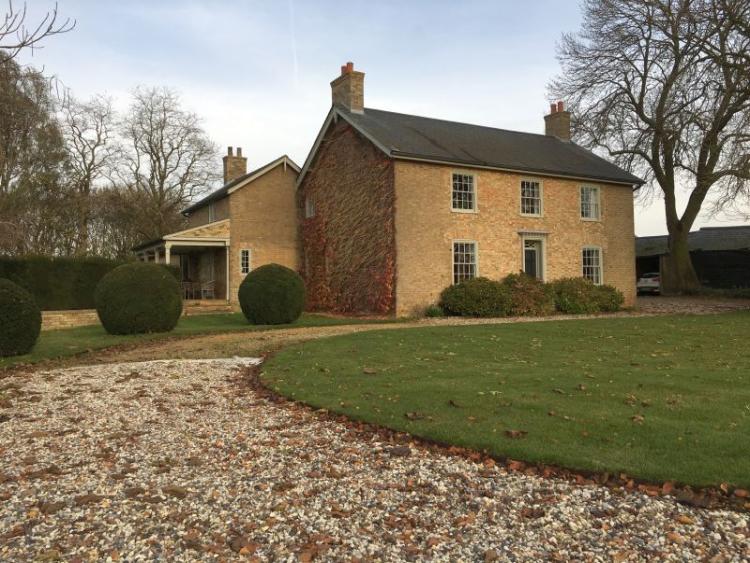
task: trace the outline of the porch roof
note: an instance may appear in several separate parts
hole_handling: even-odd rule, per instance
[[[141,252],[163,247],[167,245],[174,246],[228,246],[230,237],[230,228],[229,219],[223,220],[187,229],[166,235],[164,237],[145,242],[131,249],[135,252]]]

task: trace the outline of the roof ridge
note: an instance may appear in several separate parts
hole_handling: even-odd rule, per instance
[[[565,141],[557,137],[540,133],[535,133],[485,125],[480,124],[426,116],[386,110],[364,107],[365,116],[368,110],[396,115],[416,118],[460,125],[466,125],[510,133],[534,136],[555,140],[561,143],[570,144],[580,146],[572,141]]]

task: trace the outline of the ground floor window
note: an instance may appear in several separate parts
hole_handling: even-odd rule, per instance
[[[477,274],[477,258],[476,243],[468,241],[458,241],[453,243],[453,283],[456,284],[466,280],[475,278]]]
[[[584,278],[591,280],[594,284],[598,285],[602,284],[602,262],[601,249],[597,247],[584,247],[582,251],[582,274]]]
[[[249,249],[242,249],[240,252],[240,268],[241,274],[249,274],[251,267],[251,254]]]

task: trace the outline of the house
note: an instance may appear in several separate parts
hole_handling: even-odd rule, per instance
[[[569,276],[585,276],[598,284],[612,284],[624,293],[626,306],[635,303],[635,278],[633,190],[644,182],[570,140],[570,114],[561,102],[552,105],[545,119],[545,135],[533,134],[391,112],[364,107],[364,74],[348,63],[332,83],[332,106],[296,181],[300,221],[301,269],[308,288],[308,307],[315,310],[409,315],[435,303],[444,287],[477,276],[496,279],[521,270],[546,281]]]
[[[730,226],[728,227],[704,227],[688,234],[688,244],[693,265],[699,280],[704,286],[718,288],[741,288],[750,287],[750,226]],[[636,268],[638,276],[651,272],[662,272],[663,261],[668,252],[668,235],[639,237],[636,240]]]
[[[279,263],[294,269],[298,268],[299,245],[295,196],[296,180],[301,168],[287,156],[283,156],[253,171],[247,173],[247,159],[238,147],[235,153],[229,146],[227,155],[223,157],[224,186],[182,211],[187,218],[187,228],[141,245],[133,249],[139,259],[179,266],[184,296],[188,299],[216,299],[236,304],[239,285],[244,277],[252,268],[269,263]]]
[[[526,133],[371,109],[364,106],[364,74],[347,63],[332,83],[332,106],[301,170],[286,155],[248,174],[240,148],[224,157],[225,186],[185,210],[189,228],[135,248],[140,259],[180,265],[186,297],[221,298],[236,304],[238,286],[250,269],[272,261],[300,271],[307,282],[308,309],[346,313],[415,314],[437,301],[446,286],[477,276],[497,279],[519,270],[544,280],[583,275],[598,284],[612,284],[624,293],[626,306],[635,303],[633,189],[643,181],[571,141],[570,114],[559,101],[545,118],[545,135]]]

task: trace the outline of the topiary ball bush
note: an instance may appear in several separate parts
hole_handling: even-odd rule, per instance
[[[303,310],[305,302],[305,288],[304,281],[295,271],[278,264],[267,264],[251,271],[240,285],[238,293],[239,302],[243,313],[250,323],[266,325],[289,324],[298,319]]]
[[[20,355],[30,352],[34,346],[40,333],[42,320],[41,312],[31,294],[21,287],[7,279],[0,279],[0,357]]]
[[[446,314],[454,316],[489,317],[501,317],[508,316],[511,308],[512,298],[510,290],[500,282],[485,278],[479,277],[450,286],[443,290],[441,294],[439,305]]]
[[[510,274],[503,279],[502,284],[510,290],[511,302],[509,314],[513,316],[546,316],[555,313],[555,302],[553,293],[550,286],[542,281],[523,272],[522,272],[517,274]]]
[[[179,283],[171,271],[163,265],[141,262],[134,262],[117,267],[103,277],[96,286],[94,298],[99,318],[107,333],[120,335],[171,331],[176,325],[182,312],[182,297]]]

